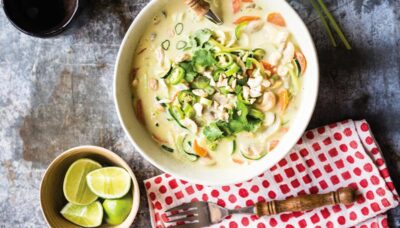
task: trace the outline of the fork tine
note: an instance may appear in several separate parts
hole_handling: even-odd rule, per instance
[[[169,228],[201,228],[202,226],[198,223],[188,223],[190,224],[186,224],[180,225],[172,226]]]
[[[173,214],[167,215],[167,218],[172,219],[173,217],[177,217],[187,215],[197,215],[198,213],[198,211],[196,210],[190,210],[186,211],[183,211],[176,214]]]
[[[185,203],[183,204],[182,204],[178,206],[171,208],[165,211],[165,212],[169,212],[181,210],[187,209],[196,208],[196,205],[195,205],[191,203]]]
[[[198,216],[193,216],[189,217],[185,217],[179,218],[172,220],[168,221],[168,223],[184,222],[198,221],[199,220]]]

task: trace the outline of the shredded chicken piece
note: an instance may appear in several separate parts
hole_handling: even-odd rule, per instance
[[[267,92],[263,94],[262,100],[261,104],[257,105],[258,108],[263,111],[268,111],[274,107],[276,103],[276,97],[274,93],[272,92]]]
[[[160,47],[156,50],[156,52],[157,60],[160,66],[162,67],[164,66],[165,56],[164,50]]]
[[[244,29],[245,32],[250,33],[254,33],[259,31],[263,28],[264,24],[265,24],[263,20],[257,20],[249,22],[247,26]]]
[[[149,80],[149,86],[152,90],[156,91],[158,88],[158,81],[157,80],[152,78],[152,79]]]
[[[179,55],[178,55],[175,60],[175,63],[178,63],[183,62],[189,60],[190,60],[191,56],[187,53],[183,53]]]

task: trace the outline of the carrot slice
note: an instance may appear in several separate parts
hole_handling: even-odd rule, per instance
[[[143,109],[142,100],[140,99],[138,99],[136,103],[136,116],[139,122],[143,124],[144,125],[146,125],[144,116]]]
[[[241,0],[232,0],[233,12],[236,13],[240,11],[241,5]]]
[[[277,140],[272,140],[269,145],[268,151],[269,150],[270,151],[274,150],[279,143],[281,141]]]
[[[271,64],[264,60],[260,61],[262,62],[264,69],[271,72],[271,74],[275,74],[276,72],[275,66],[274,68]]]
[[[154,140],[160,144],[165,144],[169,143],[165,140],[154,134],[152,134],[152,136],[153,140]]]
[[[282,27],[286,26],[285,20],[284,19],[280,13],[275,12],[268,14],[267,20],[268,22],[274,24],[278,26],[282,26]]]
[[[289,101],[289,95],[287,90],[285,90],[287,89],[283,90],[278,94],[279,102],[279,106],[282,112],[284,112],[286,109],[288,105]]]
[[[251,0],[242,0],[242,2],[247,3],[253,3],[255,1]]]
[[[198,144],[197,140],[194,140],[193,149],[195,153],[201,157],[206,157],[208,155],[208,151],[204,148],[198,145]]]
[[[307,66],[307,62],[305,57],[301,52],[297,51],[295,53],[295,57],[298,62],[300,65],[301,71],[301,75],[303,75],[305,71]]]
[[[235,23],[236,25],[244,22],[248,22],[256,20],[258,20],[261,18],[258,16],[243,16],[234,21],[234,25]]]
[[[241,165],[244,164],[244,160],[239,158],[233,157],[232,160],[233,162]]]

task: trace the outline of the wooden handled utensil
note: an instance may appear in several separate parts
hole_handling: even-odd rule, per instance
[[[198,228],[208,226],[221,222],[228,215],[241,213],[242,214],[255,214],[259,216],[269,215],[273,215],[284,212],[291,212],[312,210],[320,207],[339,204],[343,204],[347,205],[355,202],[356,195],[354,190],[350,188],[342,188],[342,189],[332,192],[324,194],[313,194],[294,197],[283,200],[279,200],[262,203],[257,203],[253,206],[230,210],[217,205],[217,204],[209,202],[198,202],[186,203],[176,207],[167,210],[166,213],[169,223],[182,222],[191,222],[189,227]],[[188,227],[185,225],[178,225],[172,227],[181,228]]]
[[[285,200],[273,201],[262,203],[256,203],[256,213],[258,216],[269,215],[273,215],[284,212],[291,212],[312,210],[313,209],[324,206],[340,204],[341,203],[346,205],[355,202],[355,193],[353,189],[349,188],[344,188],[337,191],[332,192],[324,194],[316,194],[306,195],[295,197],[290,198]]]
[[[197,15],[206,17],[208,19],[214,23],[219,25],[223,24],[222,20],[210,9],[210,4],[207,2],[203,0],[185,0],[185,2],[191,9],[195,11]]]

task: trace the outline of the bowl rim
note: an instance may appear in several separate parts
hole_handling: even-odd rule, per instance
[[[235,184],[246,181],[266,172],[288,154],[292,149],[288,149],[286,152],[282,152],[275,156],[270,166],[266,165],[259,173],[236,175],[231,177],[229,181],[219,182],[208,181],[203,179],[197,178],[188,179],[187,177],[173,171],[167,167],[160,165],[144,152],[138,145],[125,124],[118,104],[117,83],[120,59],[121,59],[124,52],[124,46],[129,42],[129,35],[133,32],[135,27],[142,21],[141,19],[151,7],[156,4],[160,4],[161,1],[154,0],[149,2],[139,13],[135,18],[126,32],[124,37],[120,45],[114,69],[114,76],[113,87],[114,103],[120,123],[125,133],[138,152],[148,161],[153,165],[165,173],[170,174],[176,178],[187,181],[194,184],[200,184],[210,186],[218,186]],[[290,148],[293,148],[306,130],[313,115],[316,105],[319,91],[320,71],[318,57],[314,41],[309,30],[304,22],[299,15],[288,2],[281,0],[279,4],[283,4],[285,8],[287,8],[305,29],[305,36],[310,37],[310,55],[315,56],[315,64],[316,76],[314,85],[314,92],[312,95],[312,100],[310,99],[308,104],[309,108],[303,111],[307,111],[304,123],[300,129],[294,136],[295,140],[291,143]]]
[[[43,193],[43,187],[44,179],[46,178],[51,167],[53,167],[55,163],[64,157],[67,157],[75,153],[79,153],[79,151],[86,150],[90,152],[94,150],[106,153],[115,158],[119,162],[124,165],[130,169],[127,170],[131,177],[133,184],[133,196],[132,207],[130,212],[128,216],[124,221],[124,222],[128,220],[130,215],[132,215],[131,219],[130,224],[134,224],[133,223],[139,210],[140,202],[140,191],[138,182],[136,177],[134,173],[128,163],[117,154],[105,148],[97,146],[89,145],[84,145],[80,146],[74,147],[67,150],[58,155],[48,166],[45,171],[42,177],[40,185],[39,197],[42,215],[49,226],[51,226],[46,215],[46,213],[43,208],[43,198],[42,200]]]

